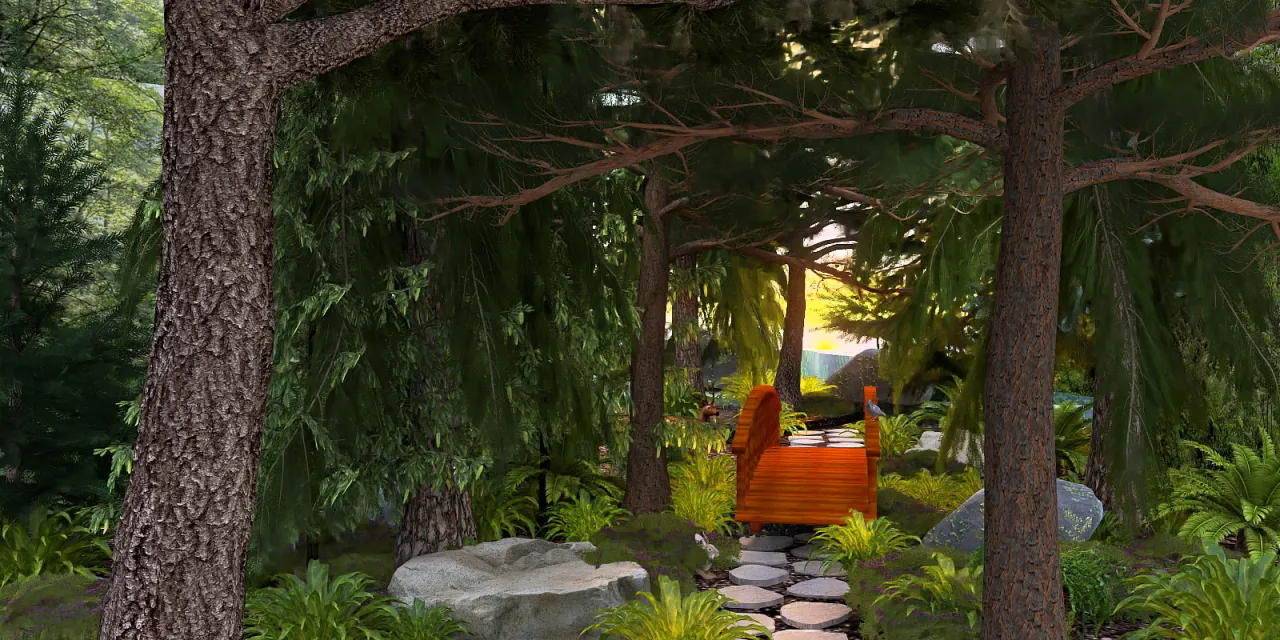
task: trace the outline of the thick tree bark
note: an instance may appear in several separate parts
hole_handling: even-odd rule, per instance
[[[803,340],[806,306],[806,268],[798,264],[789,264],[788,269],[786,303],[782,342],[779,357],[779,362],[775,376],[774,386],[782,402],[794,405],[800,401],[801,363],[803,352]]]
[[[394,563],[397,568],[412,558],[449,549],[462,547],[467,538],[476,539],[477,535],[474,520],[470,492],[450,487],[440,490],[427,483],[418,488],[408,504],[398,532],[394,557]]]
[[[692,390],[699,391],[703,390],[703,373],[699,341],[700,336],[698,318],[698,296],[695,290],[678,291],[672,302],[672,332],[675,351],[675,367],[688,372],[688,380]],[[675,266],[691,276],[696,268],[696,253],[674,259]]]
[[[242,635],[245,561],[251,529],[271,359],[274,316],[271,281],[273,228],[271,211],[272,157],[278,102],[277,84],[254,59],[259,37],[242,19],[201,2],[166,2],[165,121],[163,149],[163,245],[153,341],[136,445],[136,460],[114,544],[113,571],[101,618],[100,637],[104,640],[234,640]]]
[[[467,539],[477,539],[477,534],[469,490],[450,485],[438,486],[429,482],[418,486],[409,499],[397,532],[394,565],[398,567],[414,557],[462,547]],[[456,385],[437,319],[442,317],[438,294],[429,290],[418,302],[413,319],[419,337],[431,355],[424,361],[436,365],[429,371],[423,371],[409,390],[411,401],[416,404],[429,403],[431,398],[444,396]],[[406,258],[412,266],[432,262],[437,247],[443,242],[443,234],[439,226],[432,235],[410,222],[406,222],[405,235]],[[425,438],[430,442],[432,434],[425,434]]]
[[[1085,483],[1102,503],[1106,511],[1111,512],[1114,506],[1114,487],[1111,481],[1111,468],[1106,454],[1104,439],[1110,417],[1111,396],[1103,392],[1100,382],[1095,374],[1095,393],[1090,448],[1084,478]]]
[[[657,430],[663,418],[665,320],[669,277],[668,244],[663,217],[670,202],[669,185],[656,172],[648,178],[645,188],[646,213],[642,231],[638,301],[642,313],[639,338],[632,362],[632,397],[634,412],[630,419],[631,437],[623,507],[637,515],[663,511],[670,504],[671,492],[665,448]]]
[[[1037,24],[1029,27],[1031,37],[1020,49],[1010,71],[1007,98],[1008,145],[1004,158],[1004,212],[996,278],[985,400],[986,426],[984,441],[986,493],[985,523],[984,640],[1024,639],[1063,640],[1067,633],[1058,553],[1052,391],[1063,212],[1062,195],[1064,111],[1054,103],[1053,93],[1061,81],[1059,39],[1052,25]]]

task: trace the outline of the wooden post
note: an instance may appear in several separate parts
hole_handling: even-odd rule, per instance
[[[877,518],[878,461],[880,450],[880,433],[879,416],[872,415],[869,404],[877,404],[877,390],[875,386],[864,386],[864,412],[866,428],[864,434],[864,444],[867,453],[868,471],[869,511],[868,515],[869,519]]]

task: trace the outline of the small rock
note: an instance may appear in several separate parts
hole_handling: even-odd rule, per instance
[[[729,578],[736,585],[751,585],[764,587],[773,586],[783,583],[790,577],[787,569],[758,565],[746,565],[729,570]]]
[[[802,575],[818,577],[824,576],[841,577],[847,575],[845,569],[838,564],[833,563],[824,573],[822,567],[824,563],[818,560],[811,560],[807,561],[797,562],[792,565],[795,572]]]
[[[790,586],[787,590],[787,594],[793,597],[811,600],[844,601],[850,587],[846,581],[838,579],[825,577],[811,579]]]
[[[844,633],[814,630],[799,630],[791,629],[777,632],[773,634],[774,640],[848,640],[848,636]]]
[[[850,442],[837,442],[828,444],[828,447],[837,448],[865,448],[865,445],[862,443]]]
[[[841,623],[851,618],[852,610],[844,604],[834,603],[794,602],[781,607],[781,618],[784,623],[798,629],[824,629]]]
[[[803,533],[794,535],[793,538],[797,544],[804,544],[808,542],[813,537],[814,533],[810,532],[811,533]]]
[[[753,585],[740,585],[720,588],[718,592],[731,600],[724,604],[724,608],[733,610],[750,611],[755,611],[781,605],[784,600],[783,596],[774,592]]]
[[[745,615],[752,619],[748,621],[744,620],[734,624],[733,626],[738,627],[746,626],[750,624],[758,624],[762,626],[772,634],[776,627],[776,623],[772,617],[761,614],[749,613]],[[750,634],[754,636],[760,636],[760,631],[751,631]]]
[[[794,539],[790,536],[762,536],[743,537],[739,539],[742,551],[762,551],[766,552],[777,551],[781,551],[789,548],[794,545]]]
[[[772,567],[785,567],[788,563],[786,554],[781,552],[741,551],[739,557],[738,566],[751,565],[760,565]]]

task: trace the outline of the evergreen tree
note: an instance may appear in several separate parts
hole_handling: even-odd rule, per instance
[[[0,74],[0,377],[0,449],[6,473],[0,497],[0,512],[11,519],[37,503],[67,506],[95,502],[107,475],[106,461],[94,455],[94,450],[129,439],[129,430],[116,403],[128,398],[139,373],[140,335],[130,318],[113,315],[110,308],[88,308],[80,301],[102,265],[118,255],[118,237],[93,233],[80,208],[103,182],[101,168],[90,162],[83,137],[67,135],[64,112],[39,108],[40,87],[22,75]]]

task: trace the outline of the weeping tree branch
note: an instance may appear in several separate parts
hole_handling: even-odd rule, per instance
[[[1120,20],[1128,27],[1128,31],[1144,38],[1145,42],[1135,54],[1105,63],[1081,73],[1058,89],[1056,97],[1060,106],[1064,108],[1120,83],[1162,71],[1218,57],[1237,57],[1269,42],[1280,42],[1280,10],[1271,12],[1261,24],[1238,34],[1216,34],[1222,36],[1216,43],[1206,38],[1191,36],[1170,44],[1158,46],[1167,18],[1190,7],[1195,0],[1185,0],[1174,7],[1169,0],[1164,0],[1156,6],[1157,14],[1150,29],[1144,29],[1138,22],[1139,18],[1131,15],[1115,0],[1111,1]]]
[[[248,0],[249,9],[258,11],[258,24],[266,24],[266,53],[263,57],[262,67],[273,76],[280,90],[324,74],[372,52],[405,35],[452,17],[477,11],[551,4],[570,4],[572,0],[378,0],[360,8],[327,17],[295,22],[275,23],[305,3],[299,0]],[[734,0],[683,0],[682,4],[697,10],[711,10],[729,5]],[[599,0],[599,5],[671,5],[671,0]]]

